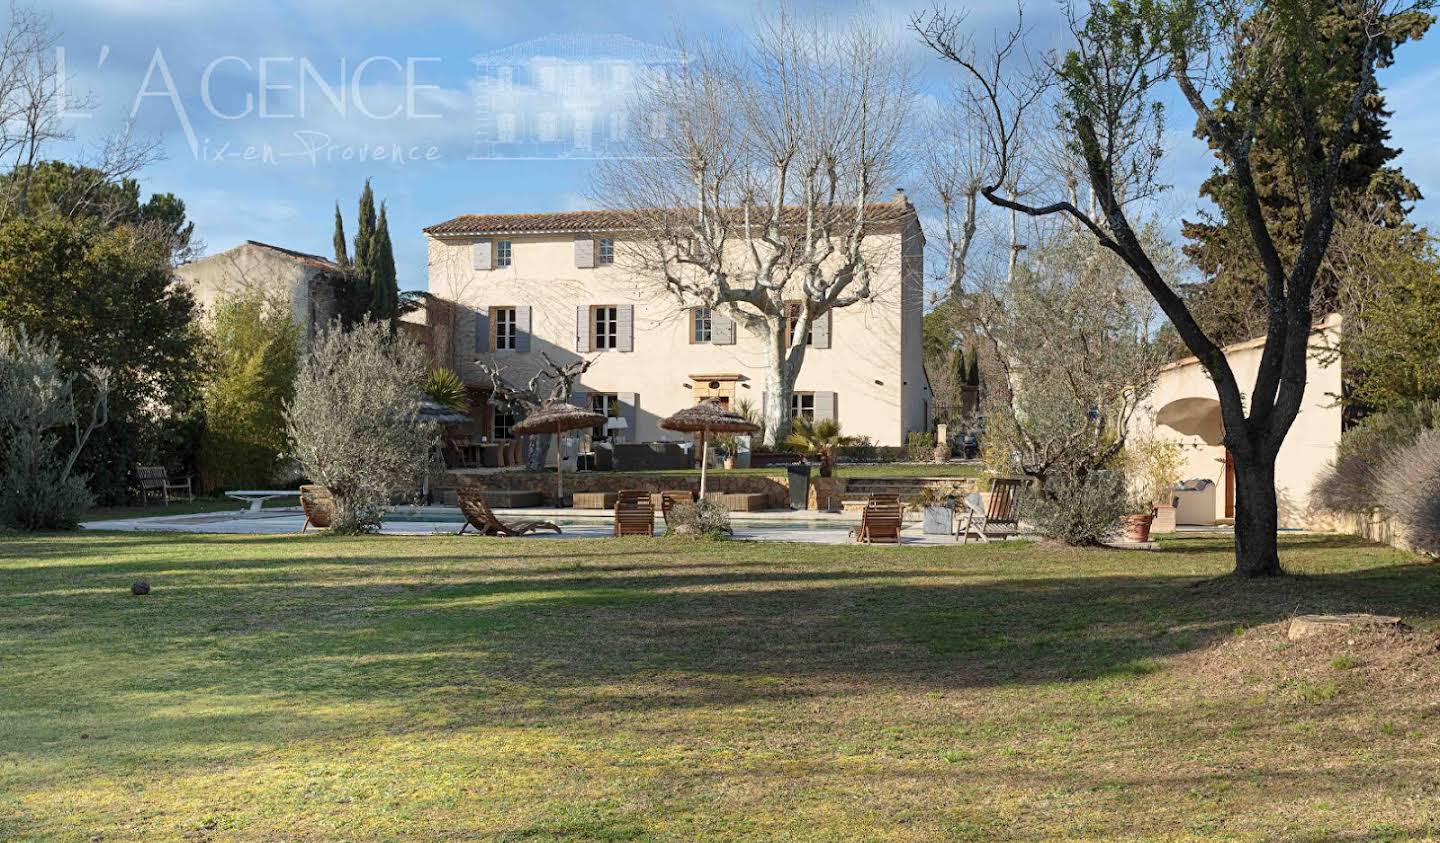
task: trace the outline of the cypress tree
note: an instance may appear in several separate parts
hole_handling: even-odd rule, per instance
[[[358,273],[369,284],[372,272],[373,240],[377,225],[376,211],[373,191],[368,178],[360,195],[357,228],[354,244],[354,265]]]
[[[333,245],[336,263],[342,266],[348,266],[350,262],[348,254],[342,216],[337,201],[335,207]]]
[[[371,243],[370,265],[371,301],[370,312],[376,320],[387,320],[393,323],[397,315],[399,298],[397,276],[391,239],[389,234],[386,207],[382,200],[376,230]]]

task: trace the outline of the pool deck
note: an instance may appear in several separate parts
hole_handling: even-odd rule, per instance
[[[277,507],[252,515],[242,511],[133,518],[86,522],[81,525],[86,529],[137,532],[148,531],[263,535],[299,532],[305,519],[297,507]],[[732,513],[733,537],[740,540],[834,544],[850,543],[849,533],[859,522],[858,513],[835,513],[785,510],[781,511]],[[541,519],[558,521],[564,532],[560,536],[545,531],[534,536],[549,539],[602,538],[612,534],[612,516],[608,511],[546,508],[496,509],[501,520]],[[422,536],[457,532],[462,522],[454,507],[399,508],[382,524],[381,535]],[[923,534],[919,520],[907,524],[902,532],[903,545],[956,545],[954,537]],[[657,535],[663,531],[663,524],[657,515]]]

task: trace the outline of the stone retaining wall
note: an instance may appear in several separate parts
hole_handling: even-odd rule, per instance
[[[616,492],[629,489],[637,489],[653,492],[687,489],[698,492],[699,476],[606,472],[566,472],[564,482],[567,497],[576,492]],[[473,484],[486,491],[532,491],[540,493],[547,504],[553,504],[556,485],[556,472],[501,471],[479,474],[448,474],[431,482],[435,492],[447,501],[460,483]],[[785,510],[789,504],[788,474],[780,471],[772,475],[739,474],[716,470],[707,474],[707,490],[720,493],[765,494],[768,508]],[[882,481],[886,478],[848,478],[842,474],[827,478],[811,474],[808,504],[809,510],[839,509],[851,483]],[[893,478],[907,484],[967,494],[977,488],[974,478]]]

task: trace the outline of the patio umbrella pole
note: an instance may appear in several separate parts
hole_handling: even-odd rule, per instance
[[[556,508],[563,508],[563,460],[560,445],[559,432],[558,428],[554,436],[557,466],[557,499]]]
[[[706,494],[706,481],[708,461],[708,440],[707,438],[708,430],[702,429],[701,434],[702,454],[701,475],[700,490],[699,497],[703,500]]]

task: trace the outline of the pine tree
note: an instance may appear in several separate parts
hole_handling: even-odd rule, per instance
[[[371,304],[370,309],[372,317],[378,321],[389,321],[393,323],[397,316],[399,295],[397,277],[392,244],[388,229],[386,204],[381,202],[377,228],[371,242],[370,267]]]
[[[343,220],[338,203],[336,201],[335,208],[333,243],[336,264],[347,267],[350,263],[344,230]]]
[[[1240,194],[1229,175],[1218,171],[1203,183],[1201,193],[1216,204],[1218,213],[1203,213],[1198,221],[1184,221],[1185,253],[1208,280],[1184,290],[1194,314],[1214,340],[1233,342],[1264,334],[1267,320],[1266,275],[1258,259],[1244,215]],[[1356,139],[1345,152],[1334,204],[1347,215],[1388,227],[1407,226],[1406,217],[1422,193],[1392,162],[1401,151],[1390,146],[1386,120],[1392,115],[1378,90],[1370,96],[1360,116]],[[1299,246],[1308,209],[1296,201],[1300,175],[1289,165],[1304,142],[1295,120],[1277,109],[1259,133],[1250,160],[1268,226],[1285,262],[1293,261]],[[1391,64],[1394,48],[1405,41],[1422,37],[1432,18],[1419,13],[1388,34],[1377,64],[1381,67]],[[1314,284],[1314,313],[1321,314],[1337,308],[1342,280],[1332,270],[1322,269]],[[1336,2],[1329,15],[1317,23],[1322,32],[1340,40],[1365,37]]]

